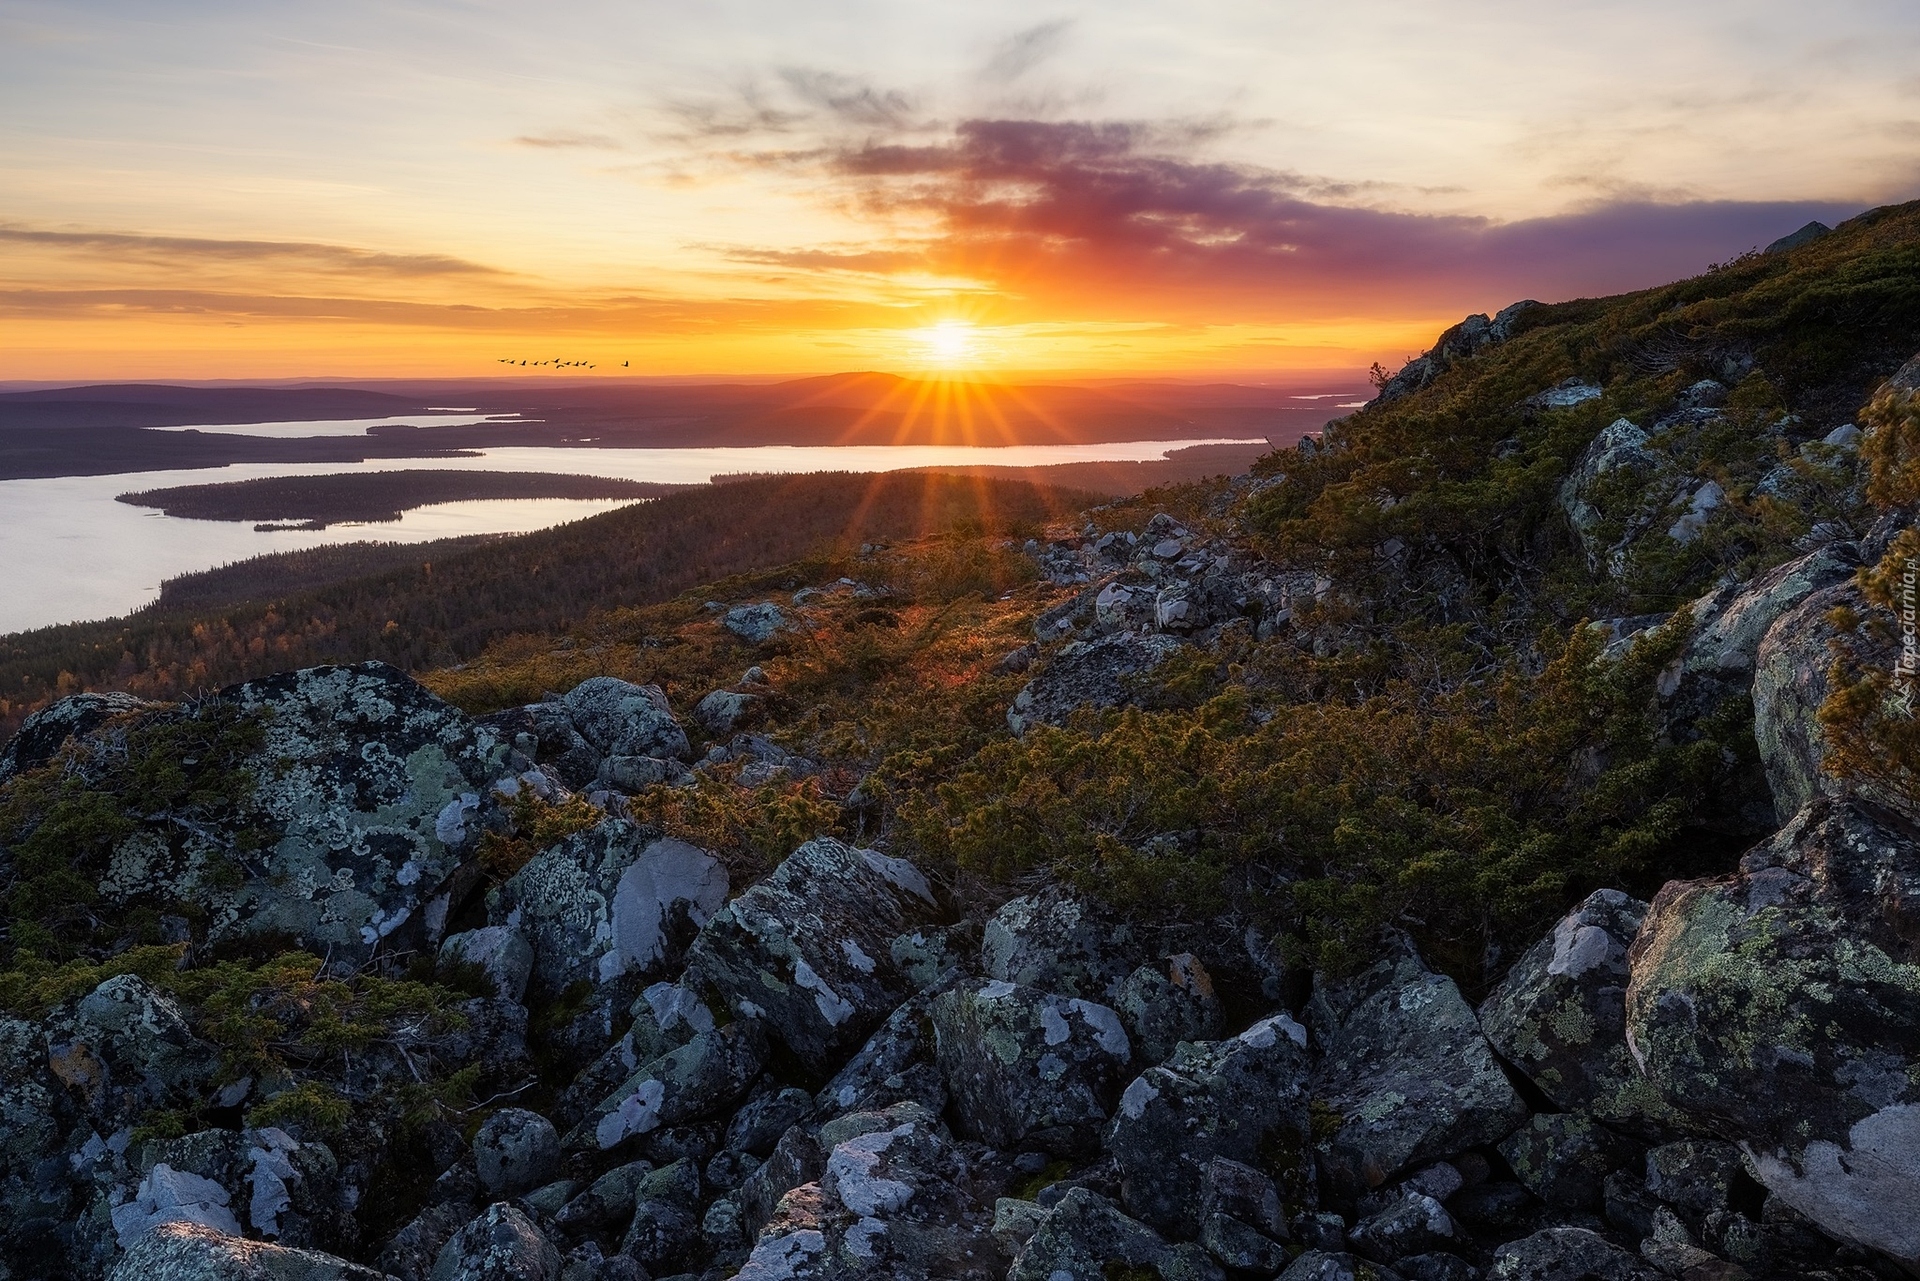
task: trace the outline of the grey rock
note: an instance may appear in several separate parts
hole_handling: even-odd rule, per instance
[[[683,953],[691,934],[721,905],[728,887],[724,867],[709,854],[676,839],[652,839],[647,831],[624,819],[610,818],[539,853],[488,897],[489,919],[520,932],[533,949],[530,991],[540,999],[552,999],[574,982],[606,983],[625,975],[653,974]]]
[[[522,1210],[503,1202],[493,1204],[457,1232],[441,1250],[429,1281],[560,1281],[562,1261],[556,1248]]]
[[[515,772],[531,771],[535,767],[558,778],[566,787],[577,789],[590,785],[603,756],[574,727],[567,709],[556,696],[548,701],[504,710],[476,719],[476,725],[491,732],[512,750],[508,759]]]
[[[1115,1002],[1133,1042],[1137,1060],[1143,1063],[1160,1063],[1171,1057],[1180,1042],[1210,1040],[1219,1037],[1223,1016],[1209,973],[1199,959],[1188,952],[1172,956],[1163,966],[1141,966],[1123,982]]]
[[[1829,693],[1827,674],[1832,657],[1828,644],[1837,634],[1825,616],[1841,606],[1867,613],[1867,605],[1852,583],[1840,583],[1814,592],[1781,616],[1767,632],[1759,648],[1752,688],[1755,738],[1780,822],[1788,821],[1817,796],[1839,791],[1838,782],[1824,772],[1826,753],[1824,733],[1817,720],[1817,712]],[[1867,656],[1868,662],[1881,661],[1891,671],[1896,654],[1889,652]]]
[[[1007,1281],[1054,1281],[1063,1274],[1074,1279],[1110,1276],[1109,1265],[1138,1269],[1156,1268],[1168,1252],[1167,1243],[1149,1227],[1124,1215],[1117,1207],[1086,1188],[1072,1188],[1038,1227],[1010,1268]]]
[[[638,1260],[649,1272],[674,1270],[675,1265],[690,1262],[699,1237],[702,1183],[697,1168],[692,1160],[682,1158],[644,1176],[635,1190],[634,1212],[621,1246],[621,1252]]]
[[[532,948],[518,932],[505,926],[488,926],[449,936],[441,945],[439,964],[442,971],[454,965],[476,965],[483,969],[500,998],[518,1002],[523,998],[532,969],[534,956]]]
[[[690,753],[690,745],[683,729],[673,717],[666,695],[655,685],[635,685],[615,677],[590,677],[563,696],[560,700],[577,732],[603,756],[646,756],[684,760]]]
[[[1202,1221],[1214,1214],[1230,1216],[1272,1238],[1283,1241],[1289,1238],[1289,1227],[1284,1204],[1274,1181],[1263,1172],[1241,1162],[1223,1157],[1216,1157],[1205,1163],[1199,1211]]]
[[[507,1108],[493,1114],[482,1124],[472,1143],[477,1175],[485,1192],[495,1198],[508,1198],[545,1184],[556,1177],[560,1163],[559,1138],[552,1124],[541,1115],[521,1108]]]
[[[709,734],[715,736],[726,736],[749,725],[760,715],[764,702],[763,695],[750,692],[720,689],[712,691],[703,696],[695,706],[691,714],[695,723]]]
[[[815,1103],[822,1115],[879,1110],[900,1102],[917,1102],[936,1115],[945,1110],[948,1096],[934,1052],[935,1036],[931,1016],[932,1001],[945,987],[940,987],[911,998],[896,1009],[859,1050],[816,1095]]]
[[[1668,883],[1656,899],[1633,949],[1627,1007],[1630,1043],[1643,1070],[1673,1107],[1717,1137],[1741,1145],[1757,1177],[1776,1197],[1835,1237],[1883,1252],[1908,1267],[1920,1266],[1920,1095],[1914,1047],[1920,1044],[1920,968],[1913,965],[1913,921],[1920,912],[1920,838],[1905,822],[1856,802],[1820,799],[1743,858],[1737,875],[1719,880]]]
[[[719,1115],[745,1095],[766,1061],[765,1033],[757,1022],[741,1021],[698,1034],[681,1047],[646,1065],[603,1101],[566,1138],[567,1147],[611,1149],[631,1138]]]
[[[1636,1125],[1671,1117],[1657,1092],[1639,1074],[1625,1040],[1625,1002],[1628,974],[1627,953],[1647,911],[1647,904],[1614,889],[1594,891],[1516,962],[1479,1010],[1480,1023],[1493,1049],[1522,1072],[1561,1109],[1581,1109],[1605,1121]]]
[[[1308,1088],[1309,1074],[1305,1030],[1285,1014],[1269,1017],[1231,1040],[1182,1044],[1166,1064],[1148,1069],[1129,1084],[1122,1095],[1105,1143],[1121,1174],[1122,1203],[1140,1219],[1178,1236],[1193,1232],[1211,1164],[1217,1157],[1266,1170],[1283,1163],[1290,1169],[1281,1197],[1298,1202],[1308,1194],[1313,1181]]]
[[[1395,1262],[1394,1267],[1407,1281],[1480,1281],[1481,1271],[1459,1255],[1442,1252],[1431,1252],[1402,1258]]]
[[[125,693],[82,693],[60,699],[27,717],[0,751],[0,783],[46,764],[73,738],[83,738],[116,717],[139,713],[159,706]]]
[[[1216,1212],[1202,1216],[1198,1242],[1222,1266],[1235,1272],[1273,1276],[1287,1265],[1288,1257],[1283,1247],[1268,1236],[1241,1220],[1223,1213]]]
[[[386,1281],[381,1273],[327,1254],[250,1240],[196,1223],[171,1221],[147,1231],[122,1254],[108,1275],[108,1281]]]
[[[785,1087],[752,1099],[735,1112],[727,1127],[726,1144],[727,1150],[750,1153],[759,1157],[767,1156],[787,1130],[805,1120],[814,1110],[814,1100],[804,1091],[791,1087]]]
[[[1682,1212],[1684,1219],[1696,1229],[1710,1213],[1730,1208],[1735,1186],[1744,1175],[1743,1155],[1735,1145],[1723,1141],[1688,1139],[1656,1147],[1645,1154],[1646,1190],[1655,1199]]]
[[[1297,1257],[1280,1276],[1280,1281],[1403,1281],[1400,1274],[1384,1266],[1346,1253],[1309,1250]]]
[[[1852,543],[1829,543],[1806,555],[1770,569],[1733,591],[1712,593],[1688,606],[1696,626],[1681,660],[1684,673],[1737,674],[1739,687],[1744,689],[1755,668],[1762,640],[1780,618],[1814,593],[1850,578],[1860,561]]]
[[[1824,237],[1831,233],[1831,228],[1817,221],[1810,221],[1798,230],[1768,244],[1761,252],[1769,255],[1794,250]]]
[[[1589,1114],[1577,1113],[1540,1114],[1497,1146],[1520,1182],[1545,1203],[1562,1210],[1597,1208],[1602,1205],[1605,1180],[1614,1171],[1634,1161],[1640,1155],[1640,1146],[1597,1123]]]
[[[73,1040],[48,1047],[55,1072],[85,1090],[128,1095],[127,1106],[199,1097],[219,1067],[219,1051],[195,1035],[179,1005],[135,975],[127,974],[108,979],[79,1001],[72,1023]],[[105,1076],[98,1076],[83,1065],[91,1057],[106,1068]]]
[[[1610,514],[1601,507],[1602,495],[1619,473],[1649,478],[1659,467],[1659,457],[1650,450],[1648,433],[1623,417],[1605,428],[1577,459],[1558,491],[1558,503],[1587,553],[1590,566],[1597,571],[1601,568],[1603,548],[1598,541],[1599,528]]]
[[[1382,388],[1372,404],[1385,404],[1421,390],[1456,364],[1504,342],[1510,338],[1527,313],[1541,305],[1531,300],[1521,300],[1503,309],[1490,319],[1484,313],[1469,316],[1440,335],[1431,349],[1402,368]]]
[[[730,1199],[738,1206],[740,1220],[748,1236],[756,1234],[772,1219],[782,1198],[794,1189],[817,1181],[823,1172],[825,1156],[816,1140],[796,1125],[783,1135],[766,1161],[746,1178]]]
[[[1091,1152],[1104,1126],[1130,1058],[1130,1045],[1120,1018],[1111,1008],[1077,998],[1063,997],[999,980],[967,980],[932,1001],[931,1013],[941,1074],[955,1103],[955,1115],[970,1135],[1001,1148],[1031,1146],[1064,1154]]]
[[[241,821],[274,834],[266,852],[254,859],[242,884],[230,889],[203,871],[221,852],[203,835],[164,840],[145,830],[116,849],[100,888],[105,898],[122,901],[158,894],[194,904],[206,912],[209,941],[256,935],[287,937],[345,963],[362,958],[400,929],[438,941],[427,908],[475,835],[473,818],[489,783],[500,774],[506,747],[459,712],[386,663],[366,663],[289,672],[223,690],[220,700],[263,717],[265,741],[252,768],[257,788]]]
[[[1587,1228],[1559,1227],[1543,1230],[1521,1240],[1498,1247],[1487,1281],[1573,1281],[1587,1277],[1594,1281],[1652,1281],[1658,1275],[1636,1258]]]
[[[721,620],[724,628],[749,645],[763,645],[781,632],[792,629],[794,624],[790,616],[780,606],[767,602],[738,606],[728,610]]]
[[[1382,960],[1349,981],[1317,984],[1310,1010],[1323,1054],[1316,1090],[1339,1118],[1339,1128],[1320,1147],[1322,1175],[1346,1195],[1357,1195],[1419,1165],[1504,1137],[1527,1119],[1528,1111],[1501,1069],[1472,1012],[1451,979],[1432,973],[1409,953],[1396,960]]]
[[[981,966],[990,978],[1067,996],[1108,1001],[1135,964],[1136,948],[1126,927],[1113,925],[1100,911],[1068,892],[1052,886],[1033,895],[1017,897],[998,909],[984,927],[981,938]]]
[[[1604,393],[1598,385],[1578,377],[1569,377],[1549,388],[1530,397],[1523,403],[1526,407],[1542,410],[1557,410],[1570,408],[1598,398]]]
[[[1169,635],[1125,632],[1089,641],[1075,641],[1058,650],[1017,695],[1008,713],[1008,724],[1017,735],[1038,724],[1059,725],[1078,707],[1107,708],[1127,705],[1135,701],[1139,687],[1160,666],[1180,650],[1183,642]]]
[[[1441,1203],[1425,1194],[1415,1193],[1404,1197],[1388,1208],[1361,1221],[1348,1234],[1353,1251],[1377,1262],[1390,1264],[1403,1257],[1458,1247],[1466,1243],[1466,1236]]]
[[[891,958],[891,941],[911,926],[925,923],[935,905],[932,890],[920,873],[905,861],[824,838],[801,845],[771,875],[715,914],[701,929],[689,952],[689,981],[716,993],[738,1017],[762,1020],[787,1053],[818,1080],[868,1037],[911,990]]]
[[[641,1184],[654,1168],[650,1161],[640,1160],[617,1166],[600,1176],[561,1207],[553,1219],[557,1225],[574,1233],[596,1231],[630,1219]]]

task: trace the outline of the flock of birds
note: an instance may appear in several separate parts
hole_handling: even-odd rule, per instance
[[[506,358],[497,358],[496,362],[511,366],[528,367],[578,368],[596,369],[598,365],[587,361],[543,360],[533,360]],[[619,368],[627,368],[631,362],[622,360]]]

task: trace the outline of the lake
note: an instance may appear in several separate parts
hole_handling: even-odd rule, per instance
[[[1159,460],[1172,450],[1207,444],[1258,444],[1258,440],[1186,440],[990,447],[936,446],[779,446],[716,448],[607,449],[518,447],[493,449],[465,459],[383,459],[357,464],[240,464],[217,468],[0,481],[0,556],[7,586],[0,593],[0,633],[124,615],[156,600],[163,580],[266,553],[354,541],[421,542],[463,534],[528,532],[622,507],[626,500],[483,500],[436,505],[405,512],[401,521],[255,533],[251,524],[189,520],[114,501],[121,492],[274,476],[408,469],[535,471],[690,484],[733,473],[875,472],[933,466],[1037,466],[1081,462]],[[356,434],[372,424],[365,421],[274,425],[282,434]]]

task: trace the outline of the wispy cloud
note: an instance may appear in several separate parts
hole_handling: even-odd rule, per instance
[[[515,145],[528,148],[559,150],[576,149],[619,151],[627,149],[625,143],[607,134],[569,131],[556,131],[544,134],[528,134],[516,136],[512,140]]]
[[[491,267],[447,255],[390,253],[327,243],[183,237],[124,232],[57,230],[0,223],[0,242],[70,253],[162,265],[275,264],[338,273],[402,277],[501,276],[507,274]]]

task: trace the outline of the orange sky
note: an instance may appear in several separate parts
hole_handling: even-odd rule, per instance
[[[1634,0],[1560,8],[1491,0],[1466,17],[1411,0],[1162,4],[1123,0],[1037,11],[1028,3],[616,3],[414,5],[68,4],[29,0],[0,15],[0,380],[500,374],[503,359],[593,361],[599,374],[790,374],[862,368],[1241,373],[1398,363],[1467,311],[1660,283],[1795,229],[1911,193],[1920,107],[1912,66],[1920,11],[1861,0],[1810,7],[1769,0],[1674,6]]]

